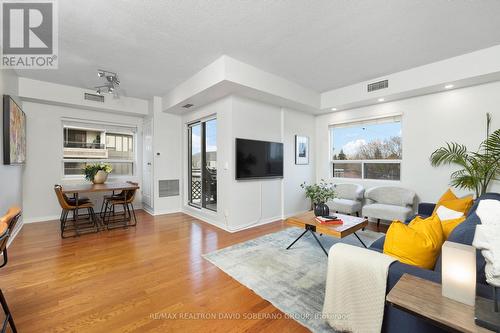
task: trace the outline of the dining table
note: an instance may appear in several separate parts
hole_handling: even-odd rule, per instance
[[[129,182],[118,182],[114,183],[110,183],[96,184],[91,183],[87,184],[71,184],[63,186],[62,192],[67,195],[72,195],[75,200],[75,205],[78,206],[80,194],[89,193],[107,192],[111,192],[122,191],[130,191],[137,190],[141,187],[133,183]],[[96,220],[102,225],[98,216],[95,216]]]

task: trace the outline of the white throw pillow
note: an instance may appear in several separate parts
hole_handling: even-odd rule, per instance
[[[457,219],[463,216],[464,214],[461,212],[455,211],[446,207],[442,205],[440,206],[439,206],[436,212],[440,220],[443,221],[454,219]]]

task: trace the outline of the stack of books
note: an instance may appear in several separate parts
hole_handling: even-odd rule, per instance
[[[343,224],[343,221],[340,219],[334,216],[316,216],[315,219],[318,223],[332,225],[339,225]]]

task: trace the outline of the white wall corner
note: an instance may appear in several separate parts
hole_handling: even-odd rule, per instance
[[[187,110],[181,107],[186,104],[194,104],[194,108],[188,109],[191,111],[229,95],[237,95],[257,100],[277,106],[284,106],[307,112],[314,113],[318,111],[320,104],[320,94],[312,89],[307,88],[278,76],[224,55],[213,62],[172,90],[163,97],[163,110],[170,113],[185,114]]]

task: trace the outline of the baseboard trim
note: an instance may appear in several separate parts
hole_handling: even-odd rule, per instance
[[[194,209],[188,206],[184,206],[182,212],[183,213],[207,223],[223,230],[230,233],[234,233],[260,226],[271,223],[280,221],[287,217],[299,214],[304,212],[292,213],[294,214],[288,214],[286,217],[278,216],[271,217],[250,222],[246,224],[241,226],[237,226],[236,228],[231,228],[225,225],[219,223],[215,220],[211,219],[204,214],[199,213],[201,212],[194,211]],[[214,213],[214,217],[217,217],[216,213]]]
[[[179,209],[169,210],[164,210],[154,211],[156,210],[151,211],[143,208],[144,211],[153,216],[163,215],[168,214],[178,213],[183,212]]]
[[[147,213],[152,216],[156,215],[154,213],[154,209],[149,206],[143,204],[142,209]]]
[[[231,233],[234,233],[260,226],[271,223],[281,221],[283,217],[279,216],[268,218],[265,219],[251,222],[233,229],[225,228],[223,229]]]
[[[54,215],[50,216],[34,217],[25,219],[24,222],[26,224],[44,222],[46,222],[54,220],[58,220],[60,219],[60,215]]]
[[[221,229],[225,231],[230,231],[225,228],[225,227],[221,225],[215,220],[208,218],[202,214],[201,215],[198,211],[194,211],[194,209],[188,206],[184,206],[181,212],[192,217],[200,220],[216,227]],[[214,215],[216,214],[215,212]]]
[[[52,216],[33,217],[29,218],[25,218],[23,222],[26,224],[37,223],[43,222],[47,222],[55,220],[59,221],[60,217],[60,215],[50,215]],[[136,205],[138,206],[134,206],[134,210],[138,211],[139,210],[143,210],[147,212],[142,206],[143,205]],[[96,213],[97,214],[98,214],[97,210]]]

